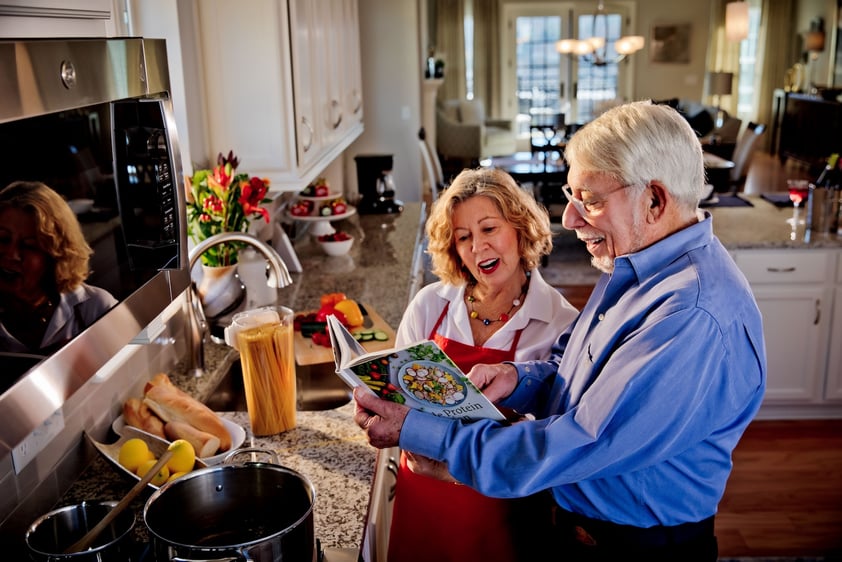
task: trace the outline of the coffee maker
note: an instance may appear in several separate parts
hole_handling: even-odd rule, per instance
[[[378,154],[360,155],[355,157],[357,169],[358,188],[361,198],[357,205],[358,212],[362,214],[376,214],[399,213],[403,211],[403,203],[395,198],[394,182],[392,177],[393,155]]]

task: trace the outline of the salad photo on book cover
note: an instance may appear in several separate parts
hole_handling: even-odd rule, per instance
[[[353,336],[334,316],[328,316],[327,323],[335,360],[337,374],[351,387],[364,387],[381,398],[399,403],[443,417],[471,420],[484,419],[505,420],[504,416],[465,375],[434,341],[426,340],[400,348],[366,353]]]

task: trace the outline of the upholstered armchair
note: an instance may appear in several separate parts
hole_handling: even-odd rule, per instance
[[[476,162],[485,157],[515,153],[516,147],[516,136],[513,120],[486,118],[483,100],[448,100],[436,106],[436,150],[444,159],[460,159]]]

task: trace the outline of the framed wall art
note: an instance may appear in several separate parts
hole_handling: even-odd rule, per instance
[[[650,48],[650,62],[661,63],[690,64],[690,46],[691,24],[686,22],[679,24],[656,24],[651,27]]]

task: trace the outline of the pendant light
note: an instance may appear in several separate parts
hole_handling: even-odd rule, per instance
[[[596,11],[593,16],[592,20],[591,37],[583,40],[571,39],[562,39],[556,43],[556,49],[559,53],[578,56],[582,58],[582,62],[588,62],[596,66],[603,66],[620,62],[627,56],[636,52],[643,48],[645,41],[644,36],[623,36],[616,40],[613,45],[616,55],[609,57],[608,48],[608,14],[606,13],[603,0],[599,0]]]
[[[728,2],[726,6],[725,31],[727,40],[733,42],[738,42],[747,38],[749,31],[749,5],[746,1]]]

